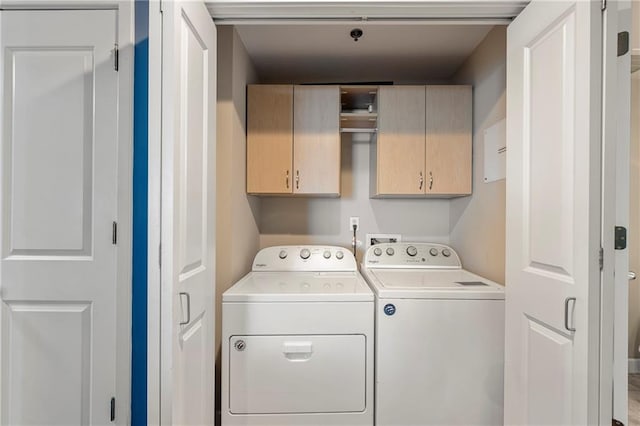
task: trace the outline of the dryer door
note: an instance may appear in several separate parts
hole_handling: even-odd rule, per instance
[[[365,410],[366,386],[366,339],[364,335],[314,335],[310,336],[231,336],[229,348],[230,376],[229,390],[230,412],[234,414],[272,414],[361,412]]]

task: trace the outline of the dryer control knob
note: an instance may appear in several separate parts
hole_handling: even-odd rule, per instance
[[[344,255],[342,251],[337,251],[335,255],[338,260],[339,260],[343,259]]]
[[[310,251],[307,249],[302,249],[300,252],[300,257],[303,259],[308,259],[310,256]]]
[[[407,246],[406,253],[410,256],[416,256],[417,252],[417,250],[415,246],[409,246],[408,248]]]
[[[374,255],[379,256],[382,254],[382,250],[378,247],[375,247],[373,251]]]
[[[287,252],[285,250],[281,250],[279,253],[279,258],[281,259],[285,259],[287,256]]]
[[[325,259],[329,259],[331,256],[331,252],[329,250],[325,250],[327,251],[324,251],[323,256]]]
[[[443,249],[442,251],[442,255],[446,257],[450,257],[451,255],[451,251],[448,249]]]
[[[386,251],[387,255],[392,256],[393,256],[395,252],[393,248],[390,247],[386,249]]]
[[[429,252],[431,256],[437,256],[438,254],[438,250],[435,248],[431,248]]]

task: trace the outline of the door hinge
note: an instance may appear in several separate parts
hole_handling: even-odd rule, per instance
[[[627,228],[620,226],[615,226],[614,237],[614,246],[615,250],[622,250],[626,249],[627,245]]]
[[[113,221],[112,224],[112,244],[115,245],[117,244],[117,222]]]
[[[117,43],[115,43],[113,51],[114,63],[114,70],[117,71],[119,70],[119,48]]]
[[[606,10],[607,6],[607,0],[601,0],[601,9],[602,11]]]
[[[629,33],[628,31],[618,32],[617,43],[617,56],[619,57],[624,55],[629,52],[629,48],[630,42],[629,37]]]
[[[115,397],[112,397],[110,403],[110,421],[113,422],[115,421]]]
[[[604,251],[602,247],[600,247],[599,250],[599,268],[602,272],[603,269],[604,263]]]

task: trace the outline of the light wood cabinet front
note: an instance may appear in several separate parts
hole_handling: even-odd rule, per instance
[[[425,187],[427,195],[466,195],[471,193],[472,187],[472,90],[472,86],[426,86],[426,155],[425,159],[426,183]]]
[[[340,173],[341,139],[339,130],[340,98],[340,91],[338,86],[294,86],[294,135],[293,139],[294,167],[294,194],[309,194],[340,195]]]
[[[247,192],[255,194],[290,194],[293,190],[292,152],[293,140],[293,85],[248,85],[247,112]]]
[[[380,86],[378,92],[378,124],[376,172],[377,176],[376,187],[373,195],[420,195],[425,193],[425,86]]]

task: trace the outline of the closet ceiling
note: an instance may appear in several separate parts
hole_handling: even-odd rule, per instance
[[[393,81],[401,83],[432,81],[446,81],[460,66],[491,29],[492,25],[396,24],[368,23],[352,23],[326,24],[311,25],[288,24],[280,25],[240,25],[236,28],[263,82],[327,83],[332,82]],[[350,31],[354,28],[361,28],[365,34],[356,42],[350,36]]]

